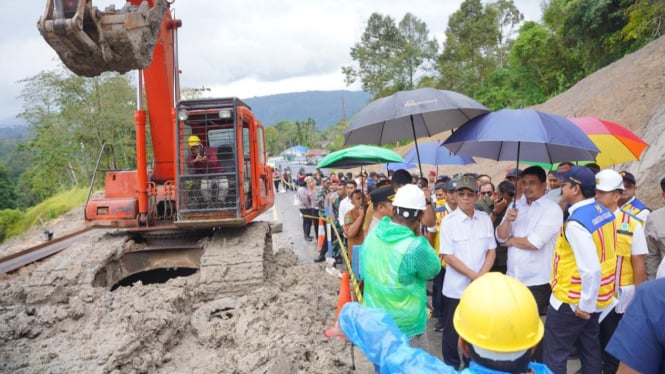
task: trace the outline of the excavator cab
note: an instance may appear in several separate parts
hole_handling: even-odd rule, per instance
[[[221,99],[180,100],[177,107],[177,138],[178,148],[176,176],[177,206],[176,226],[201,228],[206,227],[243,226],[271,207],[274,200],[272,172],[266,161],[263,127],[253,114],[249,106],[237,98],[223,98]]]
[[[56,52],[65,65],[73,72],[78,75],[90,77],[96,76],[106,71],[115,71],[122,73],[135,69],[142,69],[148,67],[152,61],[154,45],[165,13],[169,5],[165,0],[142,1],[139,5],[133,5],[139,1],[128,1],[122,9],[117,11],[113,5],[102,11],[92,5],[90,0],[48,0],[43,16],[38,21],[38,29],[46,41]]]

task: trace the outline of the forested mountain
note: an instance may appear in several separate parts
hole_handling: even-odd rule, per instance
[[[370,101],[370,94],[360,91],[336,90],[338,91],[312,91],[280,94],[242,99],[251,106],[253,111],[265,126],[272,126],[281,121],[305,121],[311,118],[315,122],[317,129],[322,130],[336,124],[344,118],[349,119]]]

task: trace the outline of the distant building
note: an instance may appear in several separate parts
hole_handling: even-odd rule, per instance
[[[298,157],[304,157],[305,155],[309,150],[310,149],[301,145],[297,145],[287,149],[281,153],[280,152],[280,156],[291,159]]]

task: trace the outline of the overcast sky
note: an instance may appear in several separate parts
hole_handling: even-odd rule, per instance
[[[353,63],[349,54],[351,46],[359,41],[367,20],[373,12],[392,16],[398,23],[408,11],[425,22],[432,36],[442,43],[449,16],[459,8],[462,0],[259,0],[237,1],[201,0],[176,0],[171,7],[183,24],[178,33],[180,53],[181,87],[209,87],[213,96],[237,96],[243,98],[280,93],[314,90],[360,89],[358,86],[346,87],[340,67]],[[0,8],[0,119],[18,114],[23,104],[18,97],[22,86],[19,80],[37,75],[40,71],[57,69],[59,61],[55,53],[40,36],[36,24],[44,9],[47,0],[11,1],[3,0]],[[527,20],[539,21],[541,13],[540,0],[513,0]],[[93,4],[102,10],[109,4],[124,5],[123,1],[93,0]]]

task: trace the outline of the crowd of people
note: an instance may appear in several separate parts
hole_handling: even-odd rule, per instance
[[[380,310],[387,314],[412,348],[430,349],[426,333],[428,312],[437,320],[434,329],[441,332],[443,362],[455,370],[483,367],[526,370],[525,361],[542,363],[537,372],[565,373],[568,359],[573,355],[579,356],[582,373],[647,372],[665,372],[665,336],[664,287],[657,296],[656,281],[648,282],[659,274],[665,276],[665,208],[652,213],[636,196],[636,178],[630,173],[598,168],[595,164],[580,166],[564,163],[549,173],[539,166],[506,170],[505,179],[495,185],[489,176],[470,173],[449,177],[430,172],[426,178],[414,177],[406,169],[388,173],[349,173],[304,175],[297,194],[303,217],[303,234],[307,240],[317,223],[315,217],[328,217],[339,229],[343,243],[337,243],[336,250],[347,249],[348,258],[356,260],[362,280],[364,306]],[[521,320],[528,321],[531,311],[543,327],[537,339],[517,335],[510,338],[524,341],[519,350],[505,351],[499,343],[477,344],[460,329],[460,318],[470,318],[481,327],[486,324],[484,312],[502,309],[516,291],[511,285],[478,307],[475,316],[470,305],[463,306],[466,292],[487,273],[505,274],[509,284],[517,283],[526,290],[534,306]],[[650,344],[644,356],[630,347],[643,337]],[[325,261],[326,251],[322,248],[316,262]],[[516,332],[537,330],[534,323],[526,330],[513,327]],[[429,281],[431,285],[431,306],[427,297]],[[665,181],[664,177],[660,186],[665,200]]]

